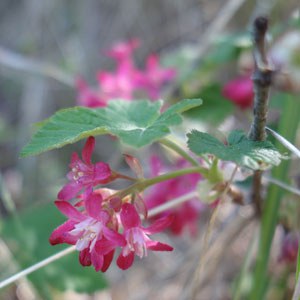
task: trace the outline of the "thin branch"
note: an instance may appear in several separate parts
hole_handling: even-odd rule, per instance
[[[267,127],[266,126],[266,130],[272,134],[274,138],[278,141],[285,147],[289,150],[299,158],[300,158],[300,150],[297,148],[291,143],[282,136],[273,130]]]
[[[150,211],[149,209],[148,217],[152,217],[160,213],[176,206],[189,200],[198,196],[197,192],[193,191],[194,192],[191,192],[182,196],[176,198],[152,209]]]
[[[199,42],[195,48],[196,56],[190,63],[189,68],[192,72],[201,60],[203,56],[216,40],[217,37],[220,36],[230,21],[238,10],[244,3],[247,0],[228,0],[222,7],[215,18],[209,25],[206,29],[201,38]],[[164,93],[166,96],[170,95],[174,93],[178,87],[178,82],[175,80],[173,84],[169,84]]]
[[[249,134],[249,138],[256,141],[261,141],[265,140],[266,136],[265,128],[266,124],[268,107],[269,93],[271,82],[273,72],[269,66],[266,53],[266,35],[268,27],[268,19],[265,17],[259,17],[255,19],[253,26],[253,38],[254,48],[253,52],[255,65],[255,69],[252,78],[254,86],[254,118]]]
[[[169,138],[163,138],[158,141],[158,142],[163,145],[171,149],[180,155],[188,161],[193,165],[195,166],[199,166],[199,162],[191,156],[190,155],[187,151],[184,150],[182,146],[179,145],[173,141]]]
[[[298,196],[300,196],[300,190],[292,186],[288,185],[281,181],[274,178],[270,177],[263,176],[262,179],[267,181],[282,188],[283,189]]]
[[[75,246],[71,246],[71,247],[65,249],[41,261],[21,271],[1,282],[0,283],[0,289],[8,285],[37,270],[61,258],[74,251],[75,250]]]
[[[216,222],[216,221],[219,211],[220,208],[224,202],[225,196],[228,192],[233,181],[238,168],[237,166],[236,166],[232,173],[230,178],[225,188],[219,197],[220,201],[213,213],[209,221],[208,227],[205,233],[204,238],[203,246],[198,264],[191,282],[191,299],[197,299],[197,295],[199,288],[199,284],[201,281],[201,276],[203,272],[204,264],[204,258],[207,252],[209,245],[212,230]]]
[[[0,64],[5,66],[11,68],[15,69],[19,71],[23,71],[44,76],[50,77],[74,89],[74,84],[75,82],[73,77],[57,67],[50,64],[35,60],[20,54],[11,51],[4,48],[0,46]]]
[[[254,56],[255,68],[252,78],[254,87],[254,118],[250,129],[249,136],[250,139],[256,141],[263,141],[266,137],[266,132],[265,130],[267,117],[269,96],[269,92],[271,84],[272,75],[272,71],[269,66],[266,51],[266,35],[268,27],[268,19],[265,17],[258,17],[254,20],[253,27],[253,34],[252,32],[254,46],[253,55]],[[253,179],[253,189],[252,198],[256,208],[257,214],[261,215],[261,204],[262,200],[261,191],[262,186],[261,182],[262,176],[262,171],[255,171]]]

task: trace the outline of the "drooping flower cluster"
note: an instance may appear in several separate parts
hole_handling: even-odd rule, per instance
[[[106,106],[109,100],[117,98],[127,100],[132,100],[137,92],[141,93],[153,100],[157,100],[164,84],[170,81],[175,77],[176,73],[175,69],[171,68],[164,68],[160,66],[159,57],[155,54],[151,54],[146,60],[146,65],[144,70],[139,69],[135,66],[133,56],[134,51],[139,45],[139,41],[135,39],[125,42],[120,42],[114,45],[106,54],[106,55],[115,60],[116,68],[113,72],[103,71],[98,71],[97,78],[99,85],[97,89],[91,89],[82,78],[77,79],[78,99],[78,104],[81,105],[91,107],[101,107]]]
[[[189,174],[159,183],[150,189],[150,193],[145,198],[148,209],[161,205],[173,199],[194,191],[201,177],[199,173]],[[159,217],[166,215],[173,215],[173,220],[170,226],[171,232],[176,235],[181,235],[186,227],[192,235],[195,235],[197,231],[198,225],[197,223],[201,212],[205,207],[205,205],[199,201],[197,196],[191,198],[191,199],[176,207],[168,210],[161,214]],[[152,174],[156,176],[166,171],[167,167],[163,166],[163,162],[156,156],[151,157]],[[187,162],[183,160],[179,160],[174,168],[178,169],[183,168]]]
[[[106,184],[118,178],[125,178],[127,177],[110,169],[109,165],[102,162],[94,164],[91,161],[91,156],[95,145],[95,141],[93,137],[89,137],[82,152],[82,161],[75,152],[72,157],[70,166],[71,170],[68,174],[69,181],[61,190],[58,195],[58,199],[55,203],[57,208],[69,219],[53,231],[49,240],[52,245],[64,243],[75,245],[77,250],[80,251],[79,258],[80,263],[84,266],[88,266],[93,265],[96,271],[100,271],[105,272],[111,264],[116,248],[120,247],[121,251],[117,260],[117,265],[124,270],[130,267],[133,263],[135,254],[140,257],[146,256],[148,250],[157,251],[170,251],[174,249],[170,246],[150,239],[149,235],[163,231],[172,221],[172,216],[167,216],[155,222],[147,228],[143,227],[141,223],[140,213],[146,214],[139,202],[143,201],[139,196],[138,201],[134,202],[135,198],[128,195],[122,198],[117,196],[115,191],[105,188],[97,188],[99,184]],[[126,160],[132,162],[131,164],[136,171],[137,162],[131,157],[127,155]],[[74,198],[78,200],[73,203],[70,200]]]

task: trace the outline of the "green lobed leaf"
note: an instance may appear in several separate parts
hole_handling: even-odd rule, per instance
[[[92,135],[112,134],[116,136],[124,143],[136,148],[142,147],[155,141],[170,133],[169,127],[180,124],[182,120],[180,113],[203,104],[201,99],[186,99],[170,107],[165,112],[160,113],[162,101],[152,102],[144,100],[139,100],[130,102],[122,100],[117,100],[111,101],[107,107],[103,108],[93,109],[82,107],[77,107],[61,110],[56,113],[45,121],[40,123],[37,131],[33,136],[31,140],[21,151],[21,156],[24,157],[32,155],[36,155],[49,150],[61,147]]]
[[[268,141],[261,142],[249,140],[243,132],[239,131],[234,131],[229,134],[227,141],[228,145],[224,144],[209,134],[194,130],[188,134],[188,146],[191,151],[198,155],[211,154],[225,161],[232,161],[241,166],[249,168],[254,170],[265,169],[270,166],[277,166],[285,156],[281,155],[277,149]]]

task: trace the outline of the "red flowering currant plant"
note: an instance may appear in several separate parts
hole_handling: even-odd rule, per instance
[[[125,43],[118,43],[106,54],[116,61],[117,66],[115,72],[100,71],[97,76],[99,84],[98,89],[91,89],[81,77],[77,82],[79,106],[59,111],[41,125],[28,145],[23,148],[22,156],[34,155],[87,138],[80,157],[76,152],[71,156],[70,171],[67,175],[68,181],[58,193],[55,205],[68,220],[52,232],[49,240],[52,245],[63,243],[74,245],[79,252],[79,261],[84,266],[93,266],[95,270],[105,272],[111,264],[114,254],[118,251],[117,266],[124,270],[132,266],[135,256],[144,257],[148,251],[172,251],[173,247],[149,237],[168,228],[175,234],[181,234],[186,226],[193,236],[197,231],[197,220],[202,210],[209,204],[215,202],[227,187],[234,170],[235,178],[230,181],[244,180],[247,176],[243,169],[254,170],[262,170],[281,163],[282,155],[267,141],[253,141],[248,139],[243,132],[235,131],[229,135],[225,144],[209,134],[194,130],[187,134],[187,147],[192,153],[179,146],[172,136],[170,127],[181,124],[183,113],[201,105],[202,99],[185,99],[173,105],[163,104],[162,100],[157,100],[163,84],[173,79],[176,74],[174,69],[161,67],[157,55],[151,55],[147,58],[145,70],[136,69],[132,57],[132,53],[139,43],[136,39]],[[114,170],[105,162],[92,163],[92,153],[95,147],[95,135],[110,134],[131,147],[140,148],[156,143],[160,143],[177,152],[181,157],[173,167],[165,167],[158,157],[151,157],[152,176],[148,179],[144,176],[142,164],[138,159],[130,155],[125,155],[125,160],[137,177],[131,177]],[[154,217],[148,227],[142,226],[142,219],[148,219],[149,211],[177,197],[182,197],[190,193],[190,198],[178,207],[166,209]],[[119,179],[126,179],[132,184],[122,190],[112,190],[106,186]],[[142,93],[151,100],[138,100],[133,97],[137,93]],[[228,86],[225,93],[232,95],[232,87]],[[242,90],[245,85],[238,82]],[[240,92],[236,91],[236,97],[240,97]],[[244,107],[247,101],[239,104]],[[148,187],[152,187],[149,191],[145,191]]]
[[[198,234],[198,220],[204,210],[218,208],[226,194],[234,203],[242,203],[243,195],[235,184],[251,176],[253,183],[254,197],[261,201],[259,193],[255,195],[255,182],[260,182],[262,172],[280,164],[285,157],[284,148],[275,146],[266,139],[263,126],[263,138],[257,138],[255,123],[248,136],[241,130],[233,130],[221,139],[197,129],[202,117],[205,122],[218,124],[236,109],[240,113],[246,113],[254,105],[257,112],[257,91],[261,74],[257,63],[247,67],[240,75],[225,82],[222,86],[214,82],[195,88],[189,79],[179,83],[179,93],[189,95],[182,100],[169,102],[160,99],[164,87],[175,82],[182,74],[178,67],[162,67],[159,55],[151,54],[146,58],[144,67],[137,68],[132,55],[141,43],[136,38],[126,42],[120,42],[104,53],[117,64],[114,71],[101,70],[97,74],[97,87],[91,87],[80,75],[76,81],[78,106],[60,110],[38,125],[37,131],[21,153],[23,157],[39,154],[84,140],[84,145],[80,155],[76,152],[72,153],[66,184],[59,190],[54,204],[66,220],[55,229],[55,221],[49,240],[51,245],[68,244],[78,251],[79,261],[82,266],[92,266],[96,271],[107,272],[115,257],[116,265],[124,271],[132,266],[136,257],[143,258],[151,251],[173,251],[173,246],[151,236],[161,232],[169,232],[175,235],[181,235],[187,231],[192,237]],[[96,136],[109,135],[112,140],[117,140],[122,150],[131,148],[141,152],[158,144],[169,150],[168,155],[177,154],[171,164],[156,154],[147,157],[143,154],[143,161],[128,153],[123,153],[123,158],[133,176],[112,167],[108,162],[94,161],[93,154],[96,148]],[[278,261],[291,263],[296,259],[298,248],[298,235],[286,230]],[[205,70],[211,64],[213,53],[202,62]],[[124,188],[111,188],[121,180],[128,182]],[[259,283],[262,266],[258,264],[255,280]],[[258,216],[260,212],[260,203],[255,203]],[[262,238],[269,239],[268,233],[262,232]],[[290,145],[285,139],[282,143],[291,150]],[[265,222],[273,223],[267,216]],[[273,209],[269,199],[266,203]],[[255,75],[250,76],[253,70]]]

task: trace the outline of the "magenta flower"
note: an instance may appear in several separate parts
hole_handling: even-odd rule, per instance
[[[93,265],[96,271],[100,270],[104,272],[109,266],[112,260],[115,248],[118,246],[122,246],[126,245],[126,242],[122,235],[121,235],[114,230],[117,228],[109,228],[108,225],[111,224],[110,219],[110,215],[105,211],[101,209],[102,201],[102,197],[98,194],[90,194],[90,196],[86,199],[85,204],[86,211],[80,212],[69,203],[65,201],[56,201],[55,203],[58,209],[70,219],[53,231],[49,239],[50,243],[53,245],[64,243],[75,245],[77,250],[80,251],[79,258],[81,265],[86,266]]]
[[[97,74],[97,76],[101,89],[103,97],[107,99],[107,100],[119,98],[127,100],[131,100],[133,97],[133,92],[137,89],[136,81],[136,77],[137,71],[128,65],[124,65],[115,72],[113,73],[111,72],[106,72],[102,71]]]
[[[114,59],[116,63],[116,68],[111,72],[100,70],[97,75],[99,86],[95,90],[87,86],[83,79],[78,80],[76,85],[79,93],[78,98],[79,105],[91,107],[101,107],[106,106],[111,99],[117,99],[132,100],[137,93],[145,94],[153,100],[157,100],[163,85],[174,78],[176,73],[175,69],[171,68],[164,68],[160,66],[158,55],[151,55],[147,58],[145,70],[137,69],[134,63],[133,54],[134,50],[139,46],[139,42],[137,39],[133,39],[127,42],[120,42],[114,45],[110,50],[106,51],[106,55]]]
[[[146,195],[146,200],[147,208],[150,209],[163,204],[173,199],[194,191],[198,183],[201,179],[201,175],[197,173],[198,174],[189,174],[185,175],[159,183],[152,187],[149,194]],[[188,201],[159,215],[160,217],[170,213],[174,217],[170,227],[171,232],[176,235],[180,235],[187,227],[191,235],[195,235],[197,231],[199,217],[205,206],[195,197]],[[151,164],[153,171],[153,176],[159,175],[162,171],[162,162],[156,157],[152,157]],[[187,163],[182,160],[177,163],[177,168],[182,168]]]
[[[107,103],[106,99],[102,96],[101,95],[100,91],[97,91],[90,88],[87,84],[82,78],[78,78],[76,81],[76,86],[78,93],[78,98],[77,100],[79,105],[89,107],[104,107],[108,104]]]
[[[161,89],[166,82],[173,80],[176,75],[176,70],[173,68],[164,68],[160,66],[159,59],[158,55],[153,54],[148,56],[146,64],[146,68],[144,72],[140,73],[139,82],[140,86],[147,91],[148,95],[151,99],[156,100],[159,98]]]
[[[281,252],[278,259],[279,262],[292,263],[293,263],[297,260],[299,241],[299,235],[295,233],[290,232],[290,233],[285,234],[284,239],[283,237],[281,248]]]
[[[128,61],[132,56],[133,53],[135,49],[139,47],[140,43],[138,39],[132,39],[128,41],[122,41],[117,43],[109,50],[106,53],[108,56],[114,59],[118,62]]]
[[[58,194],[58,200],[69,200],[73,198],[83,189],[90,189],[94,186],[101,184],[108,183],[114,179],[112,172],[108,164],[101,162],[94,164],[91,161],[91,156],[95,145],[95,141],[94,137],[89,137],[87,140],[82,152],[82,160],[79,158],[77,153],[73,153],[72,156],[70,165],[71,171],[67,175],[69,182],[62,188]]]
[[[253,98],[254,97],[253,86],[252,80],[248,77],[239,77],[227,83],[223,88],[222,92],[223,96],[231,101],[235,104],[242,109],[246,109],[252,106]]]
[[[129,268],[133,263],[135,254],[142,258],[143,256],[147,256],[147,250],[158,251],[171,251],[174,249],[170,246],[156,241],[151,240],[148,235],[160,232],[170,225],[173,218],[169,216],[158,220],[147,228],[142,227],[140,218],[135,208],[132,204],[126,203],[122,206],[120,217],[124,230],[123,235],[126,241],[126,245],[122,247],[122,251],[117,260],[117,264],[121,269],[125,270]]]

